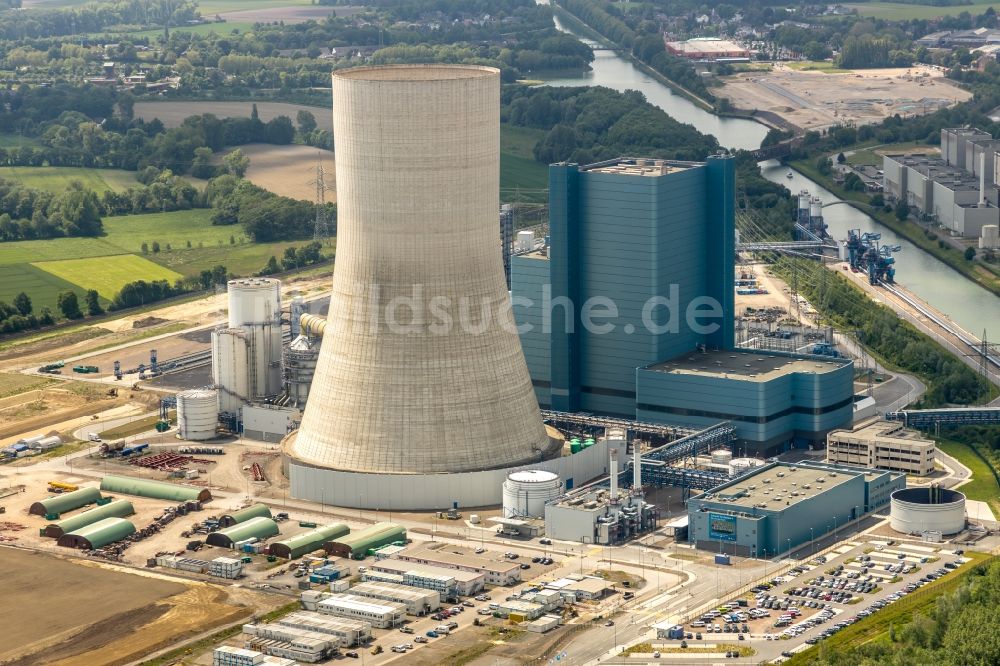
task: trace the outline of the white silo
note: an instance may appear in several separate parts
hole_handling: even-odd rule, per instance
[[[732,459],[732,452],[727,449],[718,449],[711,451],[711,463],[715,465],[728,465]]]
[[[760,458],[743,457],[741,458],[733,458],[729,463],[729,469],[730,475],[739,475],[755,467],[762,466],[766,462]]]
[[[546,502],[559,496],[563,493],[563,483],[557,474],[543,470],[523,470],[509,474],[503,485],[503,516],[509,518],[536,517],[543,517]]]
[[[248,377],[250,398],[254,400],[277,395],[281,392],[282,384],[281,356],[282,352],[280,280],[266,278],[230,280],[228,286],[229,308],[229,328],[238,328],[246,331],[249,351]]]
[[[324,483],[315,469],[393,475],[471,472],[530,464],[556,455],[560,444],[547,436],[512,316],[501,254],[498,250],[500,71],[486,66],[400,65],[339,70],[333,73],[333,121],[337,147],[338,255],[324,340],[300,429],[285,441],[291,468],[304,468],[314,484]],[[294,472],[290,474],[293,495],[306,487]],[[491,313],[484,326],[479,313],[485,308]],[[366,501],[374,506],[385,498],[367,496]]]
[[[237,415],[241,407],[250,402],[249,367],[250,363],[249,336],[245,330],[237,328],[224,328],[212,330],[212,365],[213,383],[218,393],[218,411]]]
[[[179,436],[183,439],[198,441],[211,439],[215,436],[218,420],[217,391],[201,389],[182,392],[177,394],[177,412]]]

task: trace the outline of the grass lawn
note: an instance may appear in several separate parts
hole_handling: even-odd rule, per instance
[[[802,61],[798,62],[792,62],[784,63],[791,69],[802,71],[818,71],[826,73],[849,73],[851,70],[839,68],[833,62],[821,61]]]
[[[989,502],[996,512],[1000,509],[1000,488],[988,464],[976,454],[970,445],[945,439],[938,439],[938,447],[946,454],[954,458],[967,467],[972,471],[972,480],[958,488],[968,499]]]
[[[190,209],[192,210],[111,217],[103,218],[107,239],[125,253],[136,253],[141,251],[142,242],[150,245],[156,240],[164,250],[169,243],[174,251],[186,248],[186,244],[189,240],[194,249],[201,244],[205,246],[216,246],[219,242],[228,245],[230,236],[234,236],[237,242],[244,238],[242,226],[216,226],[211,223],[212,209]],[[148,258],[158,259],[154,254]]]
[[[139,256],[126,254],[112,257],[101,257],[33,263],[32,265],[86,290],[96,289],[103,298],[111,300],[125,284],[139,280],[153,281],[158,280],[166,280],[172,283],[183,276],[175,272]]]
[[[314,3],[310,0],[206,0],[199,2],[198,8],[203,16],[213,16],[217,14],[236,11],[265,9],[278,7],[301,6],[309,6]]]
[[[221,22],[219,23],[208,23],[191,26],[181,26],[171,27],[170,32],[187,33],[202,35],[213,33],[228,35],[235,31],[242,33],[251,31],[254,23],[248,22]],[[128,36],[132,38],[146,38],[155,39],[163,35],[162,27],[160,28],[114,33],[104,32],[97,35],[111,34],[121,36]],[[202,14],[206,16],[214,16],[214,13],[210,14],[201,8]]]
[[[87,188],[100,194],[107,190],[124,191],[129,187],[138,184],[135,178],[135,172],[113,169],[98,169],[75,167],[0,167],[0,178],[18,182],[27,187],[49,191],[58,194],[67,188],[72,181],[79,181]]]
[[[306,244],[310,240],[271,243],[265,244],[247,244],[231,246],[227,243],[221,246],[195,248],[157,254],[154,260],[161,265],[187,276],[199,275],[202,270],[212,269],[216,265],[224,265],[231,274],[246,275],[257,272],[264,268],[270,256],[274,256],[280,261],[285,249],[292,246],[299,247]],[[325,249],[324,253],[329,253],[329,249]]]
[[[983,14],[987,8],[994,6],[993,3],[947,6],[936,6],[883,2],[872,2],[859,4],[847,4],[846,7],[855,9],[863,16],[870,16],[893,21],[912,19],[930,19],[946,16],[955,16],[963,12],[968,12],[973,16]]]
[[[547,166],[534,160],[533,148],[545,135],[545,131],[502,125],[500,140],[500,164],[501,200],[506,202],[513,201],[518,194],[522,202],[547,202],[548,172]]]
[[[11,303],[16,295],[21,292],[26,293],[32,300],[33,310],[36,315],[45,307],[50,308],[58,316],[57,303],[59,293],[65,291],[76,291],[78,296],[82,298],[84,291],[78,286],[36,267],[29,264],[9,264],[0,266],[0,301]]]
[[[906,142],[897,144],[876,146],[866,149],[857,150],[851,155],[847,156],[847,163],[854,165],[876,165],[882,167],[882,154],[889,154],[915,152],[920,152],[939,153],[937,147],[915,142]]]

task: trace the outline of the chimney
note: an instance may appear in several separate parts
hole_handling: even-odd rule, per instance
[[[637,493],[642,493],[642,478],[641,465],[640,442],[634,439],[633,444],[634,455],[633,466],[633,491]]]
[[[610,463],[609,467],[610,485],[610,496],[612,501],[616,501],[618,494],[618,467],[617,463],[618,459],[618,449],[613,447],[610,451]]]
[[[979,203],[980,207],[986,207],[986,196],[985,192],[986,188],[985,171],[986,155],[986,151],[984,148],[980,154],[979,177],[979,188],[980,192]]]

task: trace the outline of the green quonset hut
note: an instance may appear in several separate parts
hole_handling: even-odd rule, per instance
[[[350,533],[350,529],[342,523],[336,523],[317,528],[278,542],[271,544],[269,554],[288,559],[295,559],[321,548],[328,542],[344,537]]]
[[[82,549],[96,549],[121,540],[135,533],[136,529],[132,523],[122,518],[110,517],[96,522],[70,533],[62,534],[57,543],[61,546]]]
[[[220,525],[224,527],[235,525],[256,517],[272,518],[272,514],[268,506],[263,504],[257,503],[237,511],[226,514],[220,517]]]
[[[211,492],[207,489],[173,484],[159,481],[111,475],[103,477],[101,483],[101,490],[137,496],[178,502],[187,501],[208,501],[212,499]]]
[[[263,540],[279,534],[278,524],[274,520],[264,517],[255,517],[231,527],[209,534],[205,541],[209,545],[230,548],[237,542],[252,538]]]
[[[121,518],[135,514],[133,504],[126,500],[117,500],[109,503],[70,517],[49,525],[42,530],[42,534],[47,537],[58,538],[64,534],[74,532],[103,519],[112,517]]]
[[[381,522],[361,530],[328,542],[324,546],[328,554],[356,559],[364,559],[369,550],[400,541],[406,542],[406,530],[402,526],[386,522]]]
[[[101,494],[99,489],[92,487],[85,487],[71,492],[62,494],[33,503],[28,511],[33,515],[59,514],[77,509],[96,502],[101,499]]]

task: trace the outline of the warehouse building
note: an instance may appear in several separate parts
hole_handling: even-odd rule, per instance
[[[516,619],[517,621],[534,620],[540,617],[548,611],[543,604],[524,600],[518,598],[504,601],[499,603],[496,613],[505,618]]]
[[[136,532],[134,525],[129,521],[116,517],[109,517],[83,527],[75,531],[63,534],[57,541],[59,546],[81,549],[97,549],[126,538]]]
[[[666,50],[673,55],[691,60],[707,62],[749,62],[751,55],[750,50],[729,40],[713,37],[699,37],[683,41],[665,41]]]
[[[248,520],[256,517],[273,518],[272,514],[268,506],[260,503],[256,503],[242,509],[222,515],[219,521],[221,527],[225,528]]]
[[[484,589],[487,577],[484,572],[470,571],[447,567],[424,564],[392,558],[378,560],[369,567],[365,575],[380,574],[399,576],[404,584],[438,591],[443,597],[456,595],[463,596],[473,596]]]
[[[288,559],[296,559],[304,555],[320,549],[328,542],[345,536],[350,533],[350,529],[344,523],[334,523],[311,530],[281,541],[275,542],[270,545],[269,554]]]
[[[437,611],[441,606],[441,598],[438,592],[430,590],[424,590],[406,585],[380,582],[365,582],[350,588],[350,594],[361,597],[383,601],[395,602],[405,606],[407,614],[421,616]]]
[[[644,502],[641,496],[615,490],[614,498],[609,489],[598,487],[590,491],[567,496],[545,504],[545,533],[549,538],[582,543],[607,545],[619,543],[638,534],[655,528],[658,513],[654,505]]]
[[[386,522],[381,522],[368,527],[327,542],[323,544],[328,554],[346,558],[363,559],[372,551],[378,547],[399,542],[406,543],[406,530],[402,526]]]
[[[442,567],[448,569],[455,569],[485,575],[486,583],[493,585],[513,585],[522,581],[521,570],[518,564],[513,562],[492,560],[481,556],[426,548],[417,548],[399,553],[394,558],[401,561]],[[391,562],[391,558],[380,563]]]
[[[213,499],[209,489],[191,486],[187,486],[152,480],[110,475],[102,478],[101,489],[103,491],[177,502],[190,501],[198,501],[205,502]]]
[[[378,601],[346,593],[336,593],[319,601],[316,606],[318,612],[330,615],[369,622],[374,628],[392,628],[401,622],[407,613],[406,605],[396,602]]]
[[[257,651],[229,646],[222,646],[214,650],[212,666],[296,666],[297,662],[293,660],[267,655]]]
[[[325,660],[337,653],[338,639],[327,634],[291,627],[274,624],[245,624],[243,628],[243,633],[253,637],[247,641],[247,647],[258,650],[267,654],[307,663],[317,663]]]
[[[334,637],[340,647],[352,647],[366,643],[371,639],[371,625],[367,622],[345,618],[333,617],[315,612],[305,611],[299,611],[279,619],[272,624],[299,629],[307,630]]]
[[[68,532],[72,532],[105,518],[114,517],[123,518],[135,514],[132,503],[126,500],[116,500],[46,526],[41,532],[45,537],[58,538]]]
[[[934,441],[924,437],[920,431],[908,429],[904,423],[877,420],[862,425],[854,430],[837,430],[830,433],[827,439],[827,462],[898,471],[909,475],[924,476],[934,473],[936,446]]]
[[[29,509],[29,513],[35,515],[57,515],[80,508],[87,505],[95,503],[102,499],[100,491],[93,487],[85,487],[72,492],[64,493],[33,503]]]
[[[264,540],[280,533],[277,523],[273,519],[262,517],[255,517],[220,531],[210,533],[206,539],[206,544],[226,548],[233,548],[235,543],[251,539]]]
[[[744,475],[691,498],[688,502],[689,538],[698,548],[747,556],[770,558],[790,551],[845,526],[856,519],[888,506],[892,492],[905,487],[905,475],[896,472],[815,462],[784,463],[772,462]]]

